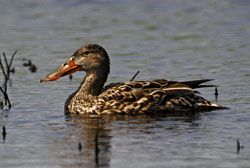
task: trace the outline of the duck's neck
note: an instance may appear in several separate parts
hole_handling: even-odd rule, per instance
[[[87,72],[85,77],[81,85],[78,90],[78,92],[80,95],[89,96],[97,96],[101,93],[105,82],[106,82],[108,75],[109,71],[99,71],[95,72]]]

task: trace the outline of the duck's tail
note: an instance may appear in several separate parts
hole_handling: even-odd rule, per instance
[[[230,109],[228,107],[219,105],[214,103],[209,104],[211,105],[203,104],[200,105],[196,108],[199,109],[201,111],[208,111],[217,110]]]
[[[214,80],[215,79],[201,79],[203,80],[199,80],[185,81],[179,83],[181,83],[188,86],[189,87],[193,89],[207,87],[215,87],[218,85],[204,85],[203,83]]]

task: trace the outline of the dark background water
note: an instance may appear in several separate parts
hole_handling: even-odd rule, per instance
[[[169,0],[113,1],[98,0],[94,1],[72,0],[47,0],[43,1],[21,0],[2,0],[0,4],[0,49],[9,55],[18,50],[14,63],[16,73],[12,75],[12,87],[8,88],[13,107],[10,111],[1,111],[0,120],[1,127],[5,125],[7,132],[6,140],[0,142],[0,167],[96,167],[159,167],[250,167],[250,161],[250,94],[250,55],[250,0],[193,0],[189,1],[181,0],[173,1]],[[211,83],[220,85],[218,103],[230,107],[230,110],[225,110],[209,112],[192,117],[132,117],[126,116],[97,118],[65,118],[63,108],[66,97],[77,88],[83,77],[84,73],[76,73],[72,81],[66,77],[55,82],[40,84],[39,79],[65,61],[74,51],[86,43],[98,43],[107,49],[111,58],[111,72],[108,82],[122,81],[129,80],[137,70],[142,71],[136,79],[144,79],[166,78],[170,80],[188,80],[204,78],[217,79]],[[37,73],[31,73],[26,67],[22,67],[23,59],[31,59],[38,67]],[[202,96],[214,101],[214,92],[211,88],[201,90]],[[244,147],[238,154],[236,145],[237,138]],[[78,149],[81,142],[81,150]]]

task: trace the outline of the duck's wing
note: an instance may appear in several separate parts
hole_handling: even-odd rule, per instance
[[[224,107],[214,104],[207,100],[196,94],[195,88],[206,87],[210,87],[215,85],[202,85],[202,83],[209,81],[208,79],[206,80],[186,81],[182,82],[173,81],[169,81],[162,79],[151,81],[134,81],[122,83],[118,83],[110,87],[102,93],[99,97],[105,102],[105,106],[104,113],[111,113],[115,112],[122,113],[130,113],[134,114],[150,112],[161,111],[188,111],[192,110],[203,111],[218,109],[224,108]]]
[[[99,96],[102,97],[106,100],[111,100],[130,101],[134,101],[139,99],[149,94],[154,91],[158,90],[171,89],[172,94],[175,95],[179,95],[180,90],[184,91],[184,90],[189,92],[191,90],[189,89],[194,89],[204,87],[213,87],[216,85],[203,85],[203,83],[207,82],[212,80],[213,79],[209,79],[197,80],[180,82],[176,81],[170,81],[163,79],[156,79],[158,80],[148,81],[132,81],[121,83],[123,82],[116,83],[112,83],[108,85],[104,88],[102,94]]]
[[[187,86],[193,89],[207,87],[216,87],[216,85],[212,85],[208,84],[210,85],[204,84],[205,83],[213,80],[215,79],[206,79],[196,80],[184,81],[180,82],[176,81],[168,81],[164,79],[156,79],[158,80],[154,80],[154,81],[163,85],[163,86],[170,87],[175,85],[182,84]]]
[[[166,87],[167,87],[168,83],[167,80],[160,80],[156,81],[133,81],[116,83],[112,83],[105,87],[103,90],[102,94],[98,96],[100,97],[107,101],[112,100],[118,100],[122,102],[132,102],[138,100],[143,97],[149,94],[153,91],[157,90],[161,90]]]

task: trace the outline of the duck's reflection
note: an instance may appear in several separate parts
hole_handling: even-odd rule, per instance
[[[110,167],[111,157],[111,150],[112,128],[115,127],[115,123],[119,122],[123,122],[133,125],[133,129],[129,125],[128,129],[136,132],[136,128],[140,125],[144,126],[157,120],[166,117],[166,116],[118,116],[94,117],[67,116],[65,121],[66,121],[67,130],[64,135],[63,145],[65,146],[60,155],[60,157],[62,160],[60,163],[61,167]],[[185,122],[192,122],[194,118],[192,117],[184,117]]]
[[[67,130],[64,137],[64,141],[65,145],[68,145],[69,149],[65,150],[66,152],[60,157],[64,159],[62,167],[109,167],[110,162],[111,150],[110,144],[111,136],[111,131],[105,126],[109,123],[107,121],[101,118],[93,117],[67,117],[66,120]]]

